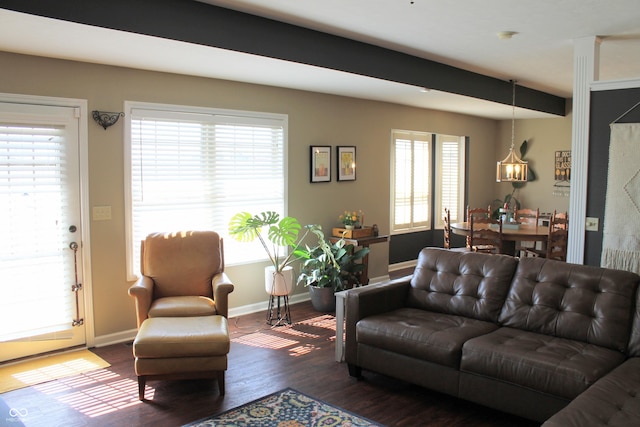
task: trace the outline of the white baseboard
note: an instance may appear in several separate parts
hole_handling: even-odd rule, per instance
[[[124,342],[133,341],[137,333],[137,329],[133,329],[129,330],[111,334],[99,336],[96,336],[94,340],[95,347],[101,347],[120,343]]]
[[[232,318],[261,311],[266,311],[268,308],[268,299],[262,302],[229,309],[229,318]],[[295,304],[306,301],[310,299],[308,291],[304,293],[296,294],[290,296],[289,301],[290,304]]]
[[[102,347],[119,343],[133,341],[137,333],[137,329],[132,329],[126,331],[95,337],[94,343],[96,347]],[[244,315],[267,310],[268,306],[268,300],[263,302],[243,306],[229,309],[229,318],[232,318]],[[295,304],[306,301],[310,299],[308,292],[306,293],[295,294],[290,297],[289,302],[291,304]]]
[[[395,271],[404,269],[414,267],[417,265],[417,260],[410,260],[412,261],[407,261],[400,263],[393,264],[389,265],[388,270],[391,271]]]
[[[387,273],[387,275],[370,278],[369,283],[370,285],[375,284],[382,283],[390,280],[390,277]]]

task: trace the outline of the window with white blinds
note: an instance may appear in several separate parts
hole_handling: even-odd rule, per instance
[[[442,135],[437,135],[436,140],[436,187],[438,196],[435,201],[435,206],[436,218],[435,224],[436,228],[443,228],[444,224],[443,220],[444,208],[450,209],[451,222],[460,222],[464,221],[464,201],[465,163],[465,137]]]
[[[392,189],[393,193],[392,226],[392,231],[405,231],[429,228],[430,168],[430,158],[431,134],[427,133],[393,131],[393,182]]]
[[[130,135],[127,186],[129,205],[127,209],[130,233],[128,259],[130,277],[139,274],[139,258],[140,242],[148,233],[184,230],[213,230],[226,237],[229,219],[237,212],[246,211],[253,213],[270,210],[284,214],[285,208],[286,174],[285,149],[287,118],[282,115],[235,112],[173,106],[141,107],[128,102]],[[229,238],[225,238],[225,264],[245,263],[264,259],[264,250],[257,244],[239,243]]]
[[[392,219],[392,232],[399,233],[425,230],[431,228],[431,208],[435,207],[436,217],[435,226],[441,226],[442,220],[438,214],[445,207],[452,209],[452,221],[463,211],[464,195],[464,137],[436,135],[431,133],[394,130],[392,134]],[[435,183],[435,194],[432,194],[432,183]],[[435,169],[433,168],[432,153],[435,157]]]

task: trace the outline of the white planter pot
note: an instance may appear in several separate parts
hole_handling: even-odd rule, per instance
[[[280,296],[289,295],[293,289],[293,268],[290,266],[285,267],[282,272],[276,272],[274,266],[265,267],[265,289],[268,294],[276,296]]]

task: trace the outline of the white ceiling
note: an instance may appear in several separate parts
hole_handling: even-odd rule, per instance
[[[573,39],[600,35],[602,39],[600,51],[600,81],[640,78],[640,2],[632,0],[321,0],[204,0],[204,2],[325,32],[392,49],[504,80],[516,79],[520,85],[568,98],[572,97],[573,75]],[[51,57],[270,85],[371,99],[500,119],[511,118],[511,107],[495,103],[437,91],[420,92],[416,87],[347,73],[198,45],[78,24],[0,9],[0,50]],[[553,117],[548,114],[517,108],[516,118]],[[501,40],[497,34],[502,31],[517,32],[511,39]]]

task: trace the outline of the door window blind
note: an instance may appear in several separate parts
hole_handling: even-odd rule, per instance
[[[68,129],[64,122],[73,120],[73,110],[51,107],[51,114],[60,115],[59,119],[36,115],[20,114],[0,115],[0,222],[0,323],[0,341],[15,340],[63,331],[71,328],[74,309],[71,296],[71,286],[75,283],[73,254],[66,244],[66,229],[70,221],[68,213],[74,201],[69,199],[67,161],[68,155],[66,137]]]
[[[138,275],[140,242],[150,233],[183,230],[214,230],[226,238],[229,219],[237,212],[244,211],[255,213],[266,210],[272,210],[283,214],[285,209],[285,142],[286,118],[282,116],[267,117],[263,116],[239,115],[132,108],[130,118],[130,209],[131,237],[129,276]],[[261,246],[243,243],[227,238],[225,242],[225,263],[230,264],[249,262],[264,259],[264,252]]]

